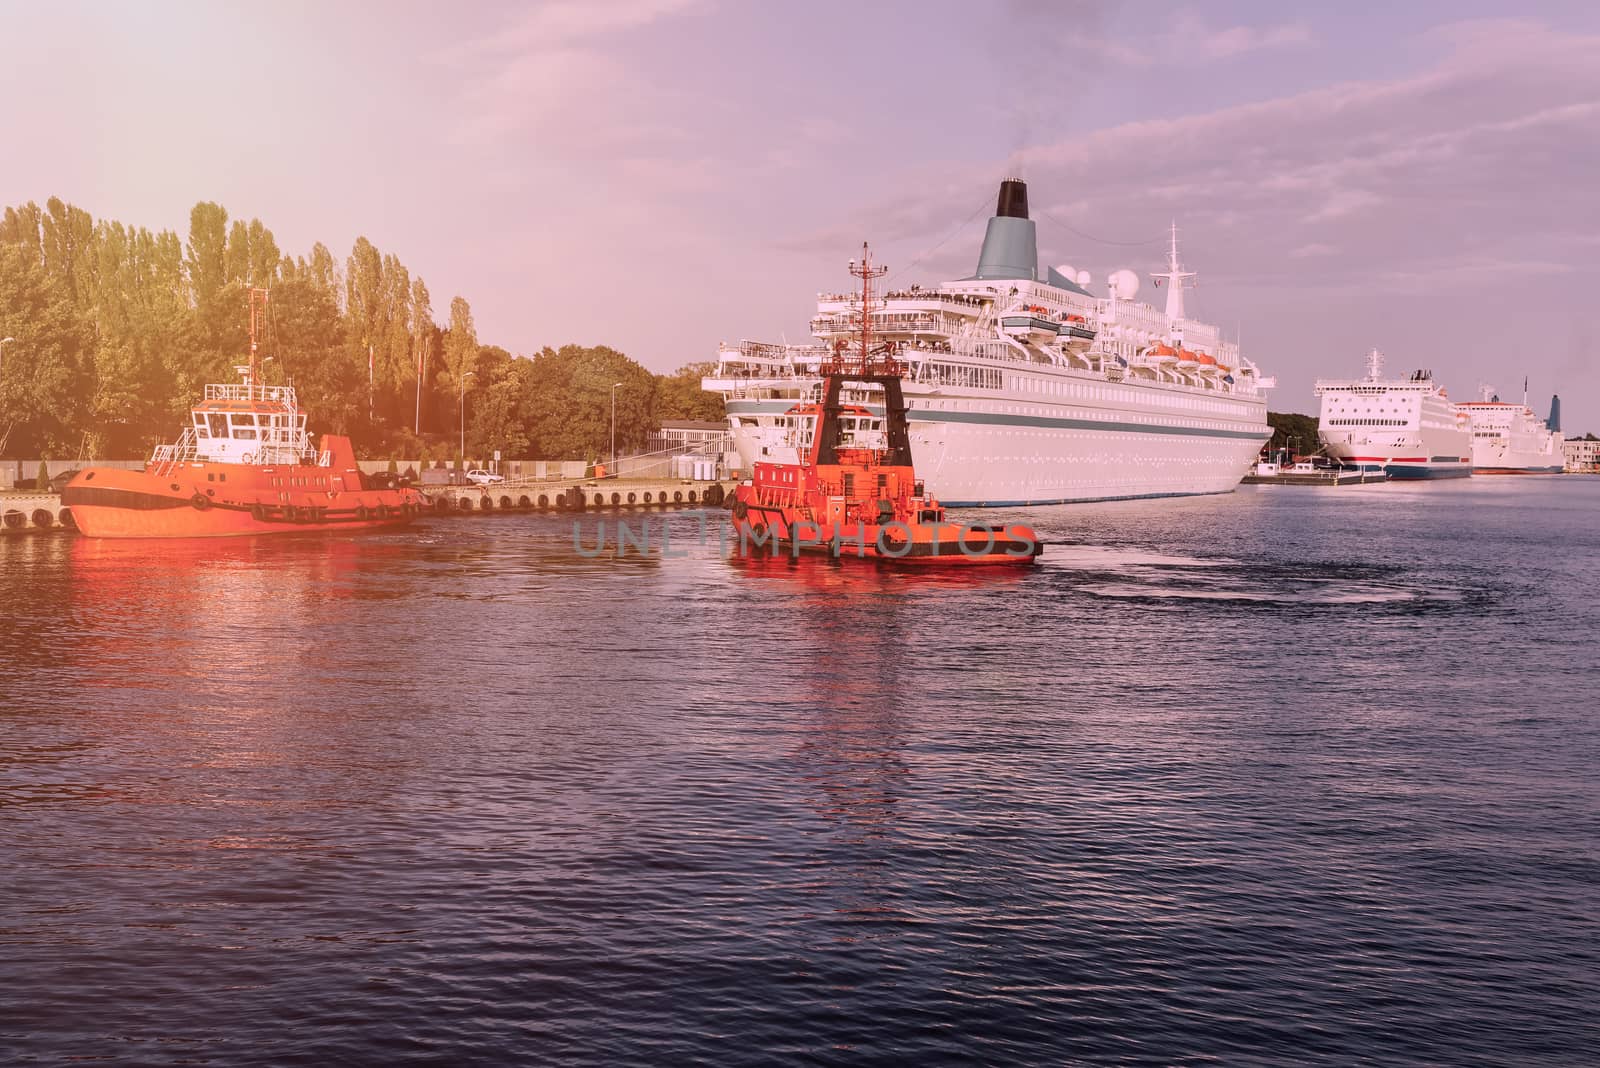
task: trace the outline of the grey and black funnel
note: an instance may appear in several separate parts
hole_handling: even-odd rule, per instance
[[[1552,395],[1549,415],[1546,421],[1546,429],[1559,433],[1561,429],[1561,412],[1559,395]]]
[[[1029,219],[1026,184],[1020,179],[1006,179],[1001,183],[995,214],[989,221],[974,279],[1017,279],[1036,280],[1038,260],[1035,223]]]

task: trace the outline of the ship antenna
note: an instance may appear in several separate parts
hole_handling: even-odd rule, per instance
[[[1381,351],[1374,347],[1367,355],[1368,380],[1376,382],[1382,378],[1383,357]]]
[[[250,333],[249,365],[247,380],[247,398],[254,400],[257,379],[258,331],[260,308],[269,302],[269,290],[252,287],[249,291]]]
[[[1191,271],[1184,271],[1179,258],[1178,245],[1178,232],[1174,219],[1170,228],[1170,239],[1168,269],[1166,272],[1155,272],[1153,277],[1166,279],[1168,283],[1168,292],[1166,306],[1166,315],[1170,323],[1174,325],[1185,318],[1183,290],[1191,286],[1195,273]]]

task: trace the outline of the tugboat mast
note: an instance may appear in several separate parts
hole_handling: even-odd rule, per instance
[[[888,267],[871,263],[869,244],[863,242],[863,257],[859,262],[853,259],[849,261],[848,268],[851,274],[861,279],[861,327],[858,340],[859,349],[858,360],[861,370],[866,372],[871,356],[871,318],[873,303],[873,282],[887,273]]]
[[[250,337],[249,364],[247,382],[247,399],[252,400],[256,398],[257,379],[258,327],[260,312],[269,300],[269,290],[252,287],[249,291]]]

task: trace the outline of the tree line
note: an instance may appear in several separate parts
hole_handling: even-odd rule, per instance
[[[247,361],[249,289],[269,289],[260,336],[261,382],[294,385],[315,430],[350,435],[362,456],[455,457],[465,408],[467,454],[481,457],[499,449],[507,460],[600,457],[609,452],[613,382],[618,451],[638,450],[663,419],[723,419],[722,399],[699,388],[707,363],[657,376],[611,347],[567,345],[516,358],[504,347],[479,342],[469,302],[455,295],[440,323],[427,285],[398,259],[360,236],[342,263],[319,241],[304,255],[286,254],[260,219],[234,219],[216,202],[195,204],[186,237],[92,217],[87,211],[54,198],[6,209],[0,224],[0,338],[14,339],[0,347],[0,457],[140,458],[155,444],[174,439],[206,383],[238,381],[235,367]]]

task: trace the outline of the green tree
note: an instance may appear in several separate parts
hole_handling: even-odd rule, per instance
[[[432,319],[431,297],[422,278],[418,276],[412,283],[411,299],[409,311],[410,329],[413,348],[412,363],[415,373],[413,408],[414,433],[421,434],[423,400],[421,384],[428,382],[429,362],[432,353],[437,329]]]
[[[558,350],[547,348],[535,357],[526,383],[525,410],[537,455],[552,459],[600,458],[610,454],[613,383],[621,383],[615,390],[616,444],[619,455],[639,451],[657,426],[655,411],[655,376],[620,352],[604,346],[588,348],[569,344]]]
[[[243,219],[235,219],[229,228],[224,254],[224,277],[226,282],[237,282],[248,283],[251,265],[249,228]]]
[[[272,291],[268,353],[275,356],[268,380],[294,384],[300,402],[322,430],[346,435],[365,432],[365,360],[359,360],[345,341],[345,328],[332,292],[313,279],[297,278],[280,282]]]
[[[671,374],[657,377],[657,394],[656,417],[662,420],[684,420],[721,421],[726,417],[722,395],[705,391],[702,387],[702,379],[716,370],[715,362],[690,363]]]
[[[1316,417],[1297,413],[1268,413],[1268,420],[1273,432],[1268,448],[1274,451],[1281,449],[1292,449],[1299,455],[1309,455],[1318,451],[1320,444],[1318,438],[1318,421]]]
[[[227,279],[226,260],[228,215],[225,209],[213,202],[197,203],[191,211],[186,263],[191,289],[195,303],[202,306],[212,301]]]
[[[77,455],[87,421],[86,402],[92,391],[92,370],[89,360],[91,333],[71,302],[64,280],[50,278],[33,245],[0,243],[0,335],[17,339],[5,347],[4,362],[0,367],[0,441],[7,441],[13,453],[37,455],[47,450],[63,455]]]
[[[445,357],[447,366],[452,379],[458,382],[472,369],[480,349],[469,304],[465,298],[457,296],[452,299],[450,325],[445,340]]]
[[[249,268],[246,280],[254,287],[270,288],[278,278],[282,257],[272,234],[258,218],[252,218],[249,227]]]

